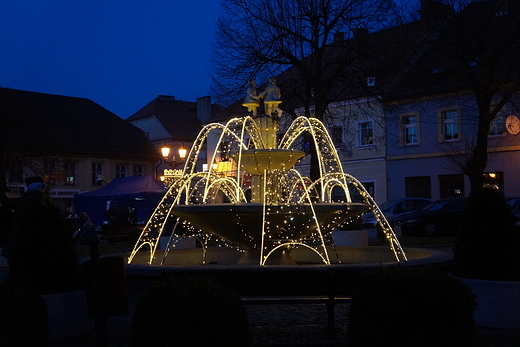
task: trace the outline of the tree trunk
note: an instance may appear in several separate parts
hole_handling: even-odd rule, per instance
[[[490,109],[491,97],[481,98],[479,99],[481,100],[485,99],[485,102],[479,102],[479,120],[477,136],[475,145],[472,151],[472,155],[467,164],[465,172],[470,181],[470,192],[484,187],[484,175],[488,159],[488,134],[491,122],[493,117],[490,113],[489,107]]]

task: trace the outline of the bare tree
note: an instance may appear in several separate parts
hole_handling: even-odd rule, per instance
[[[261,82],[265,82],[268,77],[276,76],[285,71],[279,83],[284,95],[284,111],[291,112],[291,107],[303,107],[307,116],[313,108],[313,116],[322,119],[329,103],[337,97],[338,78],[344,78],[346,70],[355,55],[348,49],[336,49],[359,28],[368,30],[389,25],[389,13],[393,13],[394,3],[390,0],[223,0],[223,15],[219,18],[213,64],[215,73],[213,93],[219,102],[225,105],[241,98],[244,92],[246,80],[256,77]]]
[[[452,156],[463,173],[469,177],[472,191],[484,186],[484,174],[488,161],[490,146],[488,136],[491,124],[506,105],[518,105],[518,94],[520,90],[520,22],[517,18],[520,14],[520,2],[505,0],[438,0],[437,2],[450,5],[458,12],[455,19],[435,43],[423,61],[419,63],[423,69],[431,71],[436,70],[435,77],[429,80],[423,79],[421,83],[423,89],[440,88],[446,94],[451,93],[456,98],[467,99],[468,94],[473,96],[478,113],[474,120],[476,130],[473,138],[463,140],[467,145],[460,156]]]

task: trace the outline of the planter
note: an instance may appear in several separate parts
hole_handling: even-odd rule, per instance
[[[86,290],[75,291],[53,294],[43,295],[48,311],[48,318],[50,341],[63,340],[88,334],[94,332],[94,324],[93,320],[89,319],[87,307]]]
[[[459,278],[460,281],[470,287],[476,296],[476,300],[477,306],[474,312],[475,325],[484,327],[508,329],[520,329],[520,281],[496,281]]]

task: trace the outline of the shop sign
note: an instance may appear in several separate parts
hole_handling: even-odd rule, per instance
[[[74,198],[74,195],[82,192],[78,189],[52,189],[50,192],[50,196],[53,198],[64,198],[68,199],[70,198]]]

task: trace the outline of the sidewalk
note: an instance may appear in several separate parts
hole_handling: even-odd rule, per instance
[[[252,341],[254,347],[279,346],[326,347],[346,346],[349,303],[336,304],[335,315],[335,332],[327,332],[327,315],[325,305],[297,305],[245,305],[252,333]],[[133,284],[130,280],[128,284],[129,304],[129,313],[121,316],[107,318],[108,328],[109,347],[125,347],[129,346],[133,313],[138,295],[144,290],[141,286]],[[479,344],[475,347],[520,347],[520,330],[506,330],[478,328],[478,336]],[[91,347],[96,346],[95,332],[90,334],[70,340],[54,342],[50,347]],[[124,245],[115,245],[113,249],[123,251]],[[1,268],[0,275],[5,275],[6,268]]]
[[[270,305],[248,306],[246,308],[252,332],[253,346],[257,347],[276,346],[329,347],[348,346],[346,342],[347,334],[347,318],[348,304],[338,304],[336,311],[336,328],[333,333],[327,332],[326,317],[326,310],[324,305]],[[494,329],[478,328],[478,335],[479,344],[475,347],[520,347],[520,331],[511,331]],[[125,347],[129,346],[132,317],[131,313],[123,316],[108,318],[109,332],[109,347]],[[53,343],[50,347],[95,347],[95,335],[91,334],[77,339]]]

